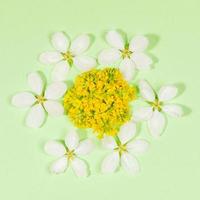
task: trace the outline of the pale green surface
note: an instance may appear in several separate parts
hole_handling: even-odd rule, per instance
[[[119,2],[115,0],[106,0],[96,1],[92,0],[80,1],[59,0],[55,1],[41,0],[28,1],[24,0],[12,1],[0,1],[0,66],[1,70],[0,77],[0,89],[1,93],[0,106],[1,121],[0,126],[0,200],[41,200],[70,199],[75,200],[79,199],[88,200],[93,199],[100,200],[117,199],[158,200],[195,200],[200,199],[199,187],[200,183],[200,134],[198,126],[200,115],[199,75],[200,71],[200,28],[199,23],[200,17],[199,10],[200,4],[198,0],[170,0],[166,1],[154,0],[150,1],[140,0],[124,0]],[[66,121],[65,117],[57,118],[49,118],[46,124],[39,130],[35,130],[25,127],[23,123],[26,111],[12,107],[9,103],[11,95],[19,91],[28,89],[26,82],[26,74],[31,71],[38,70],[46,71],[48,76],[52,67],[40,65],[37,61],[37,57],[40,52],[51,49],[48,38],[52,32],[62,30],[73,36],[83,32],[93,33],[98,38],[90,51],[94,56],[105,44],[101,36],[107,30],[112,28],[119,28],[127,32],[130,36],[134,34],[154,34],[160,39],[151,51],[159,60],[154,69],[146,73],[142,73],[140,77],[146,77],[155,86],[159,86],[164,83],[180,83],[185,85],[185,92],[174,101],[188,106],[192,110],[191,114],[179,120],[171,119],[166,131],[158,141],[153,140],[149,135],[144,124],[142,131],[142,136],[147,138],[151,143],[151,147],[148,153],[139,158],[142,168],[141,174],[131,177],[122,170],[114,175],[103,176],[98,171],[99,162],[106,153],[99,148],[88,157],[91,164],[92,174],[89,178],[79,179],[74,176],[71,170],[60,176],[49,175],[48,165],[55,159],[44,154],[42,147],[45,141],[52,138],[59,139],[64,137],[65,133],[71,126]]]

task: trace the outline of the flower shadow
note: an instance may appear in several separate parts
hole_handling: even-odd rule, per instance
[[[176,104],[182,107],[184,115],[183,113],[183,116],[187,116],[191,114],[192,113],[192,109],[190,107],[180,104]]]
[[[160,38],[159,36],[155,34],[150,33],[145,35],[148,39],[149,40],[149,44],[147,48],[147,50],[150,50],[156,47],[154,46],[157,46],[158,42],[159,44]]]
[[[72,80],[68,80],[64,82],[67,84],[68,89],[66,90],[68,90],[73,87],[74,83]]]
[[[185,92],[186,88],[185,84],[181,82],[177,83],[174,84],[178,90],[178,94],[177,97],[181,96],[184,92]],[[181,106],[183,110],[184,116],[190,115],[192,113],[192,109],[189,107],[185,105],[180,104],[176,104],[180,106]]]
[[[94,44],[95,40],[95,36],[93,34],[89,33],[86,35],[88,35],[90,39],[90,43],[91,42],[89,47],[90,47]]]
[[[151,53],[148,52],[150,51],[154,48],[156,47],[160,40],[160,37],[159,36],[155,34],[150,33],[145,35],[148,39],[149,40],[149,44],[146,50],[148,55],[150,56],[153,61],[152,68],[155,68],[155,64],[159,62],[159,60],[156,56]]]
[[[184,83],[178,82],[180,83],[176,83],[174,84],[175,86],[178,90],[178,95],[176,96],[179,96],[183,94],[186,89],[186,87]]]

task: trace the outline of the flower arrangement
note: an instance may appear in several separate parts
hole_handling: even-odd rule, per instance
[[[169,101],[176,97],[178,90],[174,85],[163,85],[157,93],[146,80],[141,80],[137,83],[132,83],[137,71],[150,69],[153,62],[146,52],[148,45],[148,39],[144,36],[136,36],[129,41],[124,39],[119,31],[113,30],[107,32],[105,38],[110,47],[102,50],[96,59],[85,54],[91,44],[90,35],[86,34],[79,35],[71,43],[68,36],[61,32],[57,32],[52,35],[51,42],[55,50],[42,53],[39,58],[40,63],[50,65],[54,65],[51,76],[52,82],[46,86],[44,76],[39,72],[32,72],[28,74],[27,81],[30,88],[30,92],[20,92],[12,97],[12,105],[19,107],[30,107],[29,111],[25,121],[27,126],[34,128],[38,128],[42,126],[46,120],[47,115],[54,116],[67,115],[66,120],[70,120],[75,128],[67,133],[63,144],[57,141],[51,140],[45,144],[44,149],[47,154],[58,157],[58,158],[50,167],[50,171],[57,174],[65,172],[70,164],[77,176],[87,176],[90,174],[88,164],[81,157],[88,154],[95,149],[95,144],[90,137],[81,141],[76,130],[80,128],[91,129],[101,143],[103,147],[111,151],[104,159],[101,165],[101,173],[110,173],[115,171],[121,166],[131,174],[137,173],[140,169],[136,156],[146,151],[149,147],[149,143],[144,139],[138,138],[137,129],[137,123],[146,122],[150,133],[154,138],[158,138],[164,131],[166,124],[166,114],[173,117],[180,117],[184,115],[182,107],[176,104],[170,104]],[[74,80],[72,86],[67,85],[66,80],[70,73],[73,67],[78,68],[80,72]],[[147,106],[134,109],[131,106],[136,100],[145,102]]]

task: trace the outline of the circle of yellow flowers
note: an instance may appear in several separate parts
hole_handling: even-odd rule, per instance
[[[109,135],[115,136],[119,130],[120,126],[130,120],[131,116],[129,104],[130,102],[135,100],[137,95],[137,91],[135,86],[129,85],[119,70],[115,68],[108,67],[101,70],[95,69],[85,72],[81,74],[76,78],[73,86],[69,89],[64,98],[64,106],[68,116],[72,121],[76,127],[81,128],[92,128],[99,138],[102,138],[104,134]]]

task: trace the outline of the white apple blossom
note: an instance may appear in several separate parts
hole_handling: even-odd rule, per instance
[[[90,35],[86,34],[82,34],[78,36],[77,36],[71,43],[69,38],[62,32],[57,32],[52,35],[51,41],[52,45],[55,49],[55,51],[48,51],[41,54],[39,58],[39,61],[44,64],[55,64],[55,67],[53,68],[52,75],[52,79],[55,81],[62,81],[66,80],[66,78],[71,66],[74,64],[76,67],[82,71],[86,71],[96,66],[96,60],[93,58],[84,54],[88,49],[91,43]]]
[[[50,167],[50,171],[56,174],[59,174],[65,172],[65,171],[69,165],[71,165],[74,172],[77,176],[81,177],[85,177],[89,175],[89,171],[88,164],[83,160],[78,157],[89,154],[93,149],[94,147],[92,140],[88,139],[83,140],[79,142],[79,137],[77,133],[73,130],[68,133],[65,138],[65,144],[66,146],[56,141],[52,140],[49,141],[45,144],[44,149],[46,153],[53,156],[58,157],[58,158]]]
[[[64,113],[64,109],[62,105],[58,100],[64,95],[67,89],[67,85],[65,83],[61,82],[54,82],[49,85],[50,86],[45,87],[45,84],[43,79],[40,73],[38,72],[33,72],[29,74],[28,75],[28,84],[32,91],[33,92],[21,92],[13,96],[11,102],[14,106],[21,107],[30,107],[30,109],[27,116],[25,121],[26,125],[30,127],[37,128],[41,126],[44,122],[47,114],[54,116],[59,116],[63,114]]]
[[[136,133],[136,126],[135,122],[131,121],[121,127],[116,140],[111,136],[106,136],[102,139],[102,143],[104,147],[110,150],[112,150],[112,153],[108,154],[104,159],[101,165],[101,169],[102,173],[110,173],[115,171],[119,168],[120,164],[124,169],[132,174],[133,174],[137,173],[140,169],[139,163],[133,154],[137,155],[138,154],[144,153],[148,148],[149,147],[149,143],[145,140],[141,139],[135,139]]]
[[[170,104],[168,101],[172,100],[177,94],[178,90],[175,86],[171,85],[166,85],[161,87],[157,94],[146,80],[141,80],[139,83],[139,88],[142,98],[147,102],[148,106],[139,108],[139,109],[134,111],[134,117],[133,115],[134,120],[138,122],[143,120],[147,120],[148,127],[150,132],[152,136],[156,138],[162,134],[166,125],[166,118],[164,114],[166,113],[170,116],[175,117],[177,118],[182,116],[183,114],[183,110],[181,106],[174,104]]]
[[[111,65],[117,61],[120,61],[119,68],[122,73],[126,79],[127,81],[131,81],[133,78],[135,74],[136,70],[144,70],[149,69],[151,64],[152,64],[152,59],[148,56],[144,52],[147,47],[149,42],[147,38],[143,36],[137,36],[133,37],[130,41],[125,41],[121,34],[118,32],[114,30],[110,31],[106,34],[106,39],[107,43],[112,47],[101,51],[98,57],[98,60],[100,64],[107,65]]]

